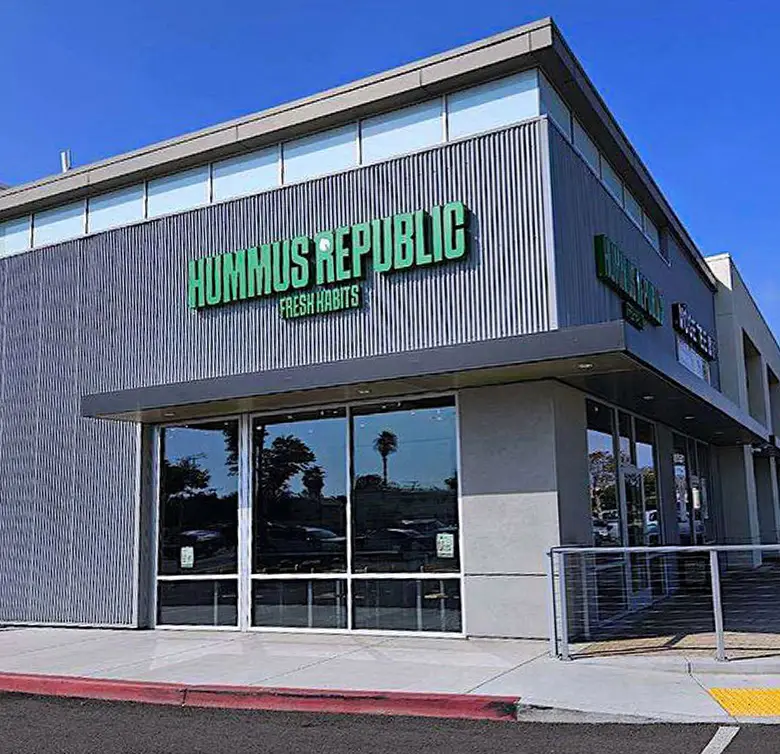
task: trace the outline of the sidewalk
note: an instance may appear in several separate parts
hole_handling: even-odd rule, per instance
[[[197,631],[147,631],[8,627],[0,630],[0,689],[40,690],[43,694],[64,686],[62,679],[45,684],[44,676],[131,682],[132,689],[155,688],[161,693],[176,684],[180,693],[230,686],[243,697],[305,698],[310,709],[316,700],[339,700],[339,712],[351,700],[383,700],[385,713],[395,702],[409,714],[424,714],[419,705],[434,704],[435,696],[444,694],[456,717],[458,702],[494,702],[496,710],[509,699],[517,702],[521,720],[550,714],[587,713],[582,720],[615,716],[679,722],[732,722],[746,718],[728,714],[708,690],[723,688],[780,688],[780,657],[745,659],[724,664],[700,655],[682,653],[664,656],[586,657],[567,663],[549,657],[547,642],[514,640],[457,640],[428,637],[383,637],[299,634],[249,634]],[[15,674],[38,677],[14,686]]]

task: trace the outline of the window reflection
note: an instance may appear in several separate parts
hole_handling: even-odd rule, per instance
[[[169,575],[237,573],[238,469],[238,424],[235,420],[209,423],[164,427],[161,432],[160,524],[159,547],[159,574]]]
[[[346,421],[344,408],[286,416],[255,419],[253,423],[253,568],[255,573],[342,572],[346,569],[346,485],[347,468],[346,453]]]
[[[687,442],[685,438],[674,434],[673,441],[673,456],[675,483],[675,493],[679,539],[681,545],[691,545],[694,541],[694,526],[692,526],[692,519],[690,507],[689,482],[689,471]]]
[[[617,492],[617,475],[614,451],[614,412],[610,408],[592,401],[586,401],[590,496],[593,538],[595,546],[621,546],[623,541],[620,508]]]
[[[641,482],[641,486],[644,503],[644,536],[642,544],[649,546],[658,545],[661,541],[660,510],[659,506],[655,457],[653,425],[638,418],[635,420],[636,436],[636,451],[637,467]]]
[[[353,581],[353,611],[355,628],[362,629],[456,632],[461,631],[460,586],[457,580],[440,580],[372,579]]]
[[[455,409],[452,399],[438,400],[399,402],[356,409],[353,415],[353,491],[352,495],[353,567],[357,572],[459,571],[458,532],[458,493]]]

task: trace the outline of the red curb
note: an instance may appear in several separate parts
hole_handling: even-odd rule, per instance
[[[86,678],[82,677],[0,673],[0,691],[62,697],[69,697],[195,707],[255,710],[415,716],[468,719],[516,720],[517,699],[513,697],[371,691],[318,690],[237,686],[208,686]]]

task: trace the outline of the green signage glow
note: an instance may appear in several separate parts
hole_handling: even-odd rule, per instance
[[[188,271],[188,303],[190,308],[198,309],[258,298],[279,297],[279,314],[287,319],[358,308],[363,304],[361,282],[371,268],[379,274],[447,263],[467,256],[470,244],[469,227],[470,213],[462,202],[451,202],[431,209],[399,214],[318,233],[314,237],[302,236],[221,254],[190,260]]]
[[[598,277],[616,291],[626,302],[640,311],[630,311],[628,315],[624,314],[627,320],[636,326],[639,326],[637,314],[641,314],[654,325],[664,325],[664,299],[660,292],[651,281],[646,278],[635,264],[623,254],[619,247],[605,235],[597,235],[595,239],[596,264]]]

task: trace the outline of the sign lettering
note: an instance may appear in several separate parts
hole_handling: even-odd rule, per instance
[[[449,263],[467,257],[470,245],[469,225],[470,213],[462,202],[451,202],[430,209],[395,215],[317,233],[313,237],[301,236],[235,251],[190,260],[188,270],[188,306],[194,310],[252,299],[277,297],[280,316],[289,319],[359,308],[363,300],[361,282],[372,268],[375,273],[389,273],[415,268]]]

